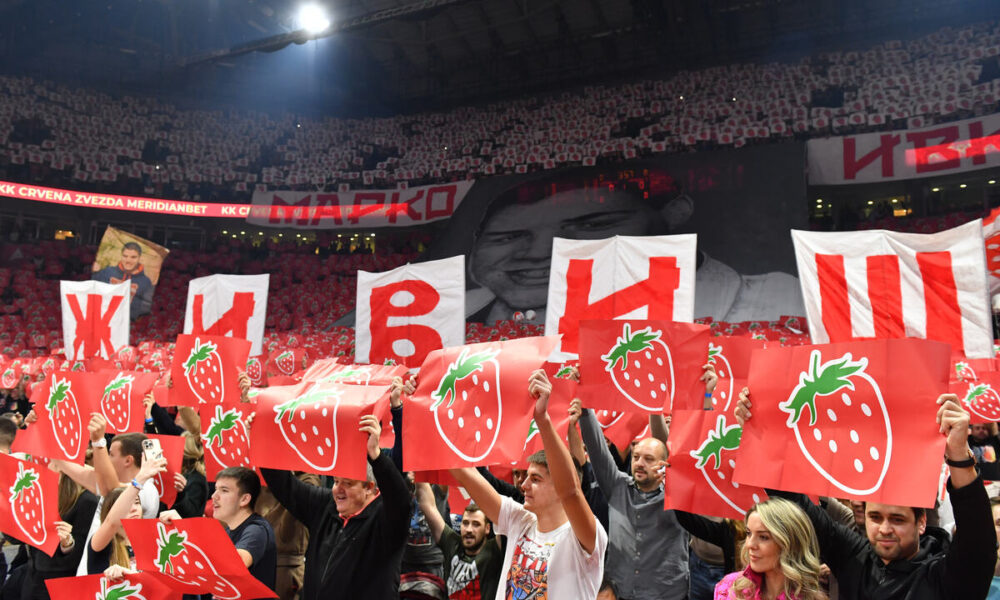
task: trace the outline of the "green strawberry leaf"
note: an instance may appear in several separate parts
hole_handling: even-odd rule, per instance
[[[863,372],[867,366],[867,359],[863,357],[857,361],[852,361],[850,353],[821,365],[821,355],[819,349],[813,349],[810,359],[810,372],[801,374],[799,383],[790,399],[779,404],[779,408],[790,415],[787,422],[789,426],[798,422],[805,408],[809,409],[810,416],[809,425],[815,425],[818,416],[815,403],[816,397],[832,394],[844,388],[853,390],[855,387],[851,377]]]
[[[97,600],[124,600],[131,597],[142,598],[139,594],[142,588],[142,584],[136,584],[136,587],[129,587],[130,582],[125,581],[107,588],[107,579],[101,578],[101,592],[97,595]]]
[[[573,371],[573,367],[568,365],[562,367],[556,372],[555,377],[558,378],[568,378],[572,376]]]
[[[211,446],[217,443],[221,446],[223,433],[234,428],[240,418],[240,413],[233,408],[223,413],[221,406],[217,405],[215,415],[211,421],[210,426],[205,435],[207,441],[207,445]]]
[[[713,345],[710,341],[709,345],[708,360],[710,363],[714,363],[716,357],[722,354],[722,347]]]
[[[59,404],[64,401],[71,389],[71,384],[67,381],[54,378],[53,382],[46,405],[47,410],[54,416],[58,418]]]
[[[458,382],[470,376],[477,371],[482,371],[485,363],[493,359],[499,354],[499,350],[487,350],[469,355],[466,347],[460,354],[456,361],[450,365],[445,375],[441,380],[437,389],[430,395],[435,402],[430,409],[437,409],[450,394],[450,400],[446,406],[451,407],[456,398],[456,386]]]
[[[725,416],[720,415],[717,420],[715,430],[709,431],[708,436],[699,449],[690,452],[691,457],[697,459],[696,468],[703,468],[713,457],[715,461],[714,470],[722,467],[721,454],[723,450],[736,450],[740,445],[742,433],[742,427],[737,424],[727,426]]]
[[[18,498],[23,491],[31,488],[38,479],[38,474],[32,469],[25,470],[23,463],[19,463],[18,468],[18,473],[16,477],[14,485],[9,488],[9,492],[11,493],[10,500],[12,502]]]
[[[964,400],[964,403],[969,405],[974,404],[979,397],[987,393],[992,388],[986,384],[974,384],[976,385],[971,385]]]
[[[649,326],[632,334],[629,323],[625,323],[622,336],[618,338],[617,342],[610,352],[600,357],[605,361],[607,372],[617,368],[625,369],[628,364],[628,357],[630,353],[640,352],[652,347],[651,342],[660,339],[662,334],[658,331],[654,333]]]
[[[322,389],[318,384],[313,386],[304,394],[294,398],[282,404],[275,406],[273,410],[277,413],[274,421],[277,423],[287,416],[286,422],[291,423],[295,412],[301,405],[310,405],[324,401],[331,396],[340,396],[339,392],[329,389]]]
[[[120,390],[133,381],[132,377],[127,375],[119,374],[104,389],[103,395],[106,395],[113,391]]]
[[[182,553],[185,549],[184,545],[187,539],[187,532],[182,532],[172,531],[168,533],[162,523],[157,523],[158,535],[157,544],[158,550],[158,554],[154,562],[161,572],[174,574],[174,567],[171,560]]]
[[[199,362],[207,360],[217,349],[217,345],[207,340],[203,345],[198,337],[196,338],[195,343],[190,354],[183,365],[186,374],[193,370]]]

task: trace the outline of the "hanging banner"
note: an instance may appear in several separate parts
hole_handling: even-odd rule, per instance
[[[465,340],[464,302],[465,298],[465,263],[463,255],[451,258],[416,264],[408,264],[384,273],[371,273],[358,270],[356,316],[356,343],[355,358],[358,363],[379,362],[390,359],[410,367],[419,367],[429,352],[445,347],[462,345]]]
[[[455,182],[393,190],[361,190],[341,192],[306,192],[284,191],[254,192],[247,221],[251,225],[303,229],[406,227],[450,218],[473,185],[472,181]]]
[[[81,360],[95,357],[111,359],[119,349],[128,346],[130,308],[127,299],[130,292],[127,283],[110,284],[93,281],[60,281],[60,293],[62,309],[64,352],[67,360]]]
[[[154,291],[158,281],[161,268],[169,250],[148,240],[109,226],[104,233],[93,264],[91,279],[105,283],[116,284],[124,282],[129,284],[130,298],[130,314],[131,318],[150,313]]]
[[[680,235],[644,237],[620,236],[598,240],[572,240],[557,238],[553,241],[551,270],[546,273],[549,291],[545,324],[546,335],[562,335],[561,346],[556,350],[572,356],[579,352],[579,329],[581,320],[641,319],[689,322],[693,321],[695,298],[696,234]]]
[[[232,275],[218,274],[191,280],[189,284],[184,329],[185,334],[204,334],[244,339],[251,342],[250,357],[262,354],[262,341],[265,324],[269,275]]]
[[[827,232],[792,231],[794,245],[811,338],[814,343],[840,342],[860,338],[887,338],[918,337],[947,342],[970,358],[993,357],[993,336],[981,223],[976,220],[936,234],[914,234],[885,231]]]
[[[810,139],[807,144],[810,185],[829,185],[878,182],[944,175],[1000,166],[1000,113],[923,128],[870,133],[839,137]]]

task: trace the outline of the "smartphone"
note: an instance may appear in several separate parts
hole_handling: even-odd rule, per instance
[[[144,462],[157,459],[163,457],[162,449],[159,440],[148,438],[142,441],[143,455]]]

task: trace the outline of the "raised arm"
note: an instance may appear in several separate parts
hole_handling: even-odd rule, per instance
[[[381,427],[378,419],[375,415],[367,414],[360,418],[360,430],[368,434],[367,454],[383,503],[383,517],[387,526],[386,533],[390,540],[398,536],[400,540],[405,538],[408,530],[410,510],[410,495],[406,480],[387,455],[383,453],[379,445]]]
[[[585,498],[568,448],[561,440],[547,412],[549,399],[552,387],[544,370],[537,370],[530,376],[528,389],[530,394],[536,398],[534,416],[546,453],[549,471],[556,492],[577,539],[582,548],[590,555],[596,549],[598,523]]]
[[[451,469],[450,473],[469,494],[491,522],[497,523],[499,519],[502,497],[475,468],[468,467],[459,469]]]
[[[131,484],[127,485],[125,490],[121,493],[92,537],[90,542],[92,549],[96,552],[103,551],[114,537],[122,520],[128,516],[129,512],[138,499],[140,489],[146,482],[157,474],[166,470],[166,460],[161,457],[144,463],[136,477],[137,486]]]
[[[101,495],[105,495],[113,489],[125,484],[125,482],[121,482],[109,457],[109,450],[107,444],[93,446],[94,442],[99,442],[105,439],[106,421],[102,413],[94,412],[91,416],[88,426],[91,443],[93,447],[92,461],[96,475],[96,479]]]
[[[610,497],[612,488],[619,482],[626,482],[630,477],[619,469],[604,438],[599,424],[592,410],[583,408],[579,423],[581,435],[586,447],[590,461],[594,469],[594,473],[599,485],[606,496]],[[574,399],[571,404],[580,404],[580,399]]]
[[[416,484],[416,494],[419,508],[424,515],[429,526],[435,543],[438,543],[444,530],[447,525],[437,508],[434,492],[430,484],[425,482],[420,482]]]

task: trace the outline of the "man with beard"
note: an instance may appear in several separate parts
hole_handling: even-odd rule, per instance
[[[418,503],[431,529],[435,542],[442,550],[444,557],[443,565],[448,597],[452,600],[469,600],[492,599],[496,596],[496,591],[504,556],[499,537],[490,539],[492,524],[481,509],[475,504],[468,505],[463,512],[460,534],[448,526],[437,508],[433,491],[428,483],[418,483],[416,489]]]
[[[130,309],[130,316],[134,318],[139,315],[150,313],[152,299],[153,283],[145,273],[141,260],[142,248],[137,242],[126,242],[122,248],[120,262],[116,265],[108,266],[93,273],[92,279],[101,282],[115,284],[126,281],[130,283],[131,298]]]

